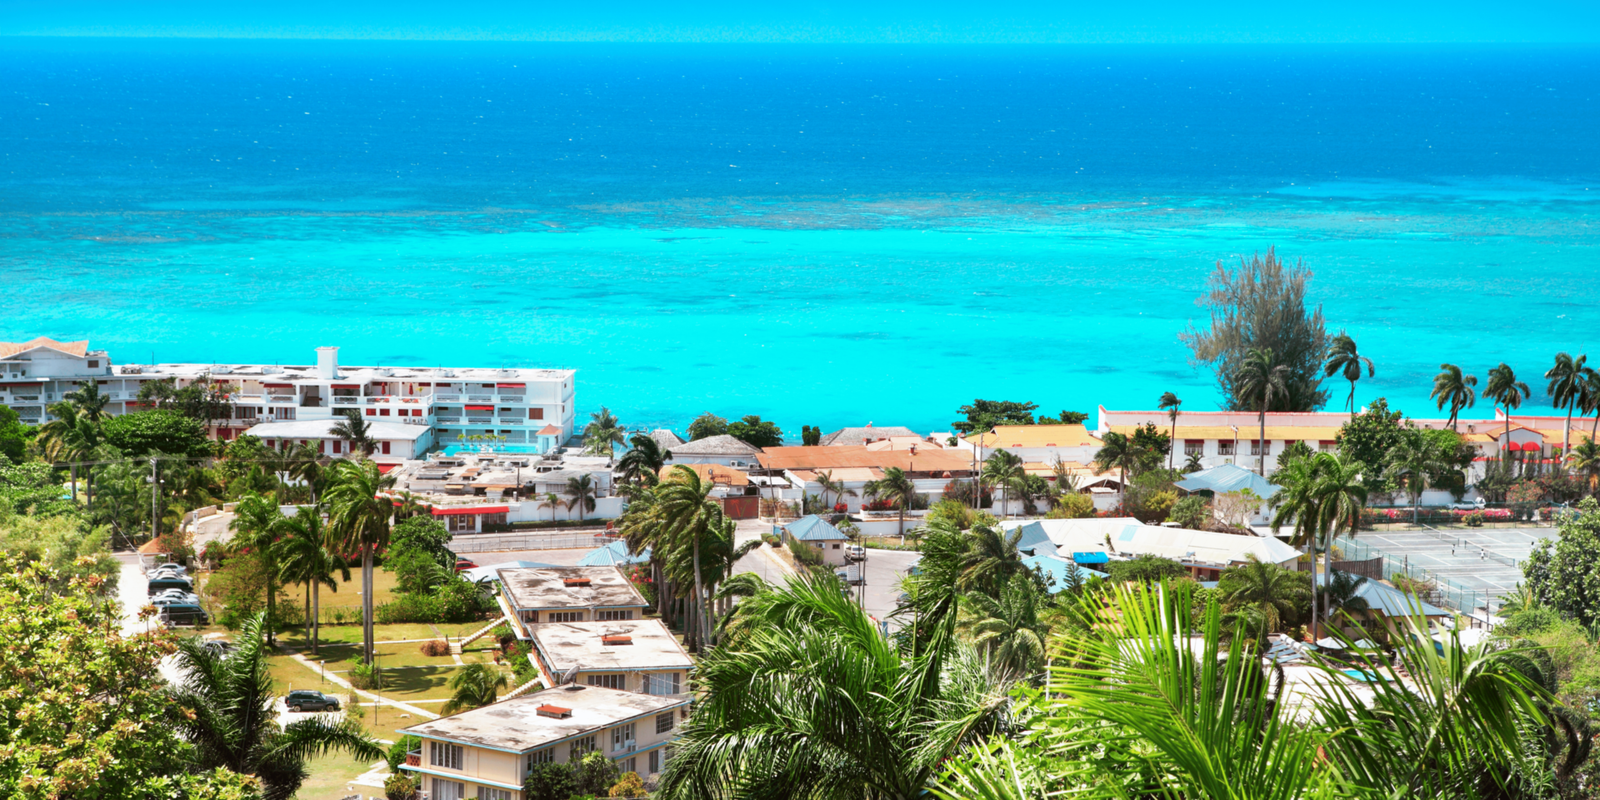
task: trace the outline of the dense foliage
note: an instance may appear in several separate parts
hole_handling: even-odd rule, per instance
[[[1560,537],[1556,540],[1544,539],[1536,544],[1523,566],[1526,584],[1538,602],[1585,627],[1600,624],[1600,504],[1593,498],[1587,498],[1578,506],[1577,513],[1565,516],[1559,522]]]
[[[155,453],[176,456],[204,457],[212,454],[212,448],[204,423],[176,411],[155,409],[141,412],[110,417],[101,424],[106,443],[120,451],[123,456],[136,458]]]

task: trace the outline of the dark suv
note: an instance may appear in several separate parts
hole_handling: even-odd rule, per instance
[[[335,698],[316,691],[302,690],[295,690],[288,693],[286,697],[286,703],[290,711],[298,712],[307,711],[336,711],[340,709],[339,701]]]

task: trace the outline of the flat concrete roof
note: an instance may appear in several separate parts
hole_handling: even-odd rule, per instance
[[[662,621],[652,619],[631,621],[602,621],[542,624],[529,626],[535,643],[553,672],[562,673],[575,666],[581,671],[650,671],[693,668],[693,662]],[[607,644],[602,637],[625,636],[631,640],[629,644]]]
[[[502,569],[497,573],[515,608],[521,610],[600,608],[625,608],[644,607],[649,604],[619,569],[613,566],[575,567]],[[574,579],[590,581],[587,586],[567,586],[566,581]]]
[[[405,728],[402,733],[510,752],[526,752],[589,733],[638,717],[652,715],[688,703],[687,699],[656,696],[599,687],[564,686],[518,697]],[[547,704],[571,712],[564,718],[540,715],[536,709]]]

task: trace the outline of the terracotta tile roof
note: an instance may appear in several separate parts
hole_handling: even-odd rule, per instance
[[[820,482],[819,478],[826,473],[830,481],[863,482],[881,479],[883,475],[882,471],[874,468],[852,467],[837,468],[820,470],[793,470],[794,476],[808,482]]]
[[[767,448],[757,458],[762,467],[770,469],[823,470],[849,467],[914,469],[918,472],[936,471],[971,472],[971,454],[952,450],[919,450],[915,456],[904,450],[887,450],[875,451],[859,446],[815,446]]]
[[[1081,424],[1061,425],[999,426],[992,431],[980,437],[981,446],[988,448],[1019,448],[1100,446],[1101,442]]]
[[[562,431],[560,427],[550,424],[540,430],[537,435],[546,436],[559,436]]]
[[[67,354],[82,357],[86,355],[87,351],[88,341],[68,342],[61,342],[44,337],[39,337],[28,342],[18,343],[0,342],[0,357],[7,357],[40,347],[46,347]]]
[[[1268,423],[1265,430],[1265,438],[1270,441],[1335,441],[1341,428],[1335,427],[1292,426],[1276,426]],[[1232,440],[1236,434],[1230,426],[1187,426],[1180,424],[1176,430],[1176,440],[1181,441],[1186,439],[1209,440]],[[1241,442],[1253,440],[1260,434],[1260,427],[1253,425],[1239,425],[1238,438]],[[1138,426],[1118,426],[1111,426],[1111,431],[1130,437]],[[1171,427],[1162,427],[1161,431],[1170,433]]]
[[[738,456],[755,455],[762,450],[730,435],[722,434],[695,440],[670,447],[675,456]]]
[[[909,450],[914,446],[919,451],[944,449],[943,445],[935,442],[930,442],[916,436],[904,437],[897,436],[875,441],[865,446],[870,450]]]

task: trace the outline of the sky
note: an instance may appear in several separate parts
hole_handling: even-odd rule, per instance
[[[731,2],[727,0],[589,0],[580,3],[537,0],[52,0],[0,0],[0,36],[73,36],[664,42],[941,43],[1600,43],[1600,0],[1222,0],[1208,3],[1191,0],[986,0],[822,0],[818,2]]]

